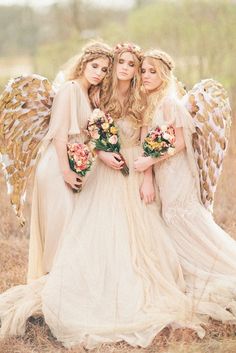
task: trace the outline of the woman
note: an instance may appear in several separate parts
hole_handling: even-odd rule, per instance
[[[116,46],[114,54],[114,62],[112,88],[101,100],[101,106],[114,117],[118,127],[122,147],[121,152],[130,168],[129,177],[124,177],[120,171],[123,164],[118,154],[107,152],[98,152],[98,159],[84,186],[83,191],[77,199],[73,215],[63,234],[63,239],[51,270],[47,276],[26,286],[15,287],[0,296],[0,317],[2,321],[1,335],[24,334],[24,325],[27,317],[38,310],[42,312],[54,336],[68,348],[80,343],[87,348],[93,348],[102,343],[110,343],[124,340],[134,346],[148,346],[157,333],[168,325],[193,327],[202,333],[197,320],[192,314],[192,302],[184,295],[185,285],[179,261],[164,223],[159,215],[160,210],[156,203],[147,203],[153,199],[153,194],[146,197],[147,191],[143,185],[144,203],[139,196],[139,185],[143,177],[134,171],[132,166],[140,151],[140,128],[142,124],[141,116],[143,104],[140,97],[140,81],[139,72],[141,56],[139,48],[130,44]],[[144,177],[153,178],[149,173]]]
[[[87,45],[83,50],[81,54],[70,61],[65,74],[66,81],[61,87],[54,99],[51,116],[49,130],[44,140],[44,151],[37,166],[34,185],[32,206],[29,255],[28,281],[38,278],[50,271],[56,250],[63,230],[67,224],[71,217],[77,195],[71,189],[76,189],[80,186],[81,182],[77,174],[70,169],[68,160],[66,147],[67,143],[75,141],[83,143],[87,137],[83,130],[86,129],[88,119],[91,113],[91,108],[88,95],[92,87],[99,85],[103,93],[107,88],[105,75],[111,69],[112,57],[110,48],[104,44],[95,42]]]
[[[192,145],[192,134],[194,130],[192,117],[178,99],[178,95],[173,74],[174,63],[170,56],[163,51],[153,50],[146,53],[142,65],[142,80],[147,93],[149,104],[146,124],[152,127],[173,124],[176,132],[175,155],[171,156],[167,154],[159,158],[139,157],[135,163],[135,170],[140,172],[154,167],[156,184],[159,188],[162,205],[162,214],[168,226],[175,246],[180,258],[186,284],[186,290],[195,300],[195,310],[200,313],[208,315],[218,320],[236,322],[236,242],[215,223],[210,213],[205,208],[201,202],[199,187],[199,180]]]
[[[132,167],[134,160],[140,152],[140,127],[142,123],[141,116],[143,104],[139,95],[140,87],[139,67],[140,63],[140,52],[136,46],[126,44],[117,46],[114,53],[114,65],[111,95],[102,102],[101,106],[114,117],[118,127],[122,147],[121,152],[130,168],[129,177],[124,177],[120,171],[123,162],[119,160],[119,154],[98,151],[98,160],[77,202],[72,219],[63,237],[63,243],[42,292],[42,308],[45,319],[55,337],[67,347],[82,343],[86,348],[93,348],[101,343],[114,342],[124,340],[133,345],[147,346],[161,329],[169,324],[196,327],[196,322],[192,315],[192,305],[183,294],[185,287],[179,262],[161,217],[155,217],[160,212],[156,204],[146,204],[139,199],[139,187],[142,177],[135,173]]]

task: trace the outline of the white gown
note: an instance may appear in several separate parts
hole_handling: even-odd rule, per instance
[[[156,184],[159,186],[163,217],[168,225],[175,247],[180,258],[186,284],[186,292],[193,297],[196,311],[210,316],[218,320],[236,323],[236,242],[214,222],[212,215],[203,205],[200,198],[198,172],[192,148],[192,133],[195,131],[192,118],[184,107],[174,98],[166,96],[157,107],[152,122],[153,127],[169,124],[174,124],[177,128],[182,126],[186,145],[186,149],[155,166]]]
[[[82,130],[86,128],[87,120],[91,113],[91,109],[88,101],[79,84],[75,81],[68,81],[62,85],[54,99],[51,116],[49,130],[44,140],[43,151],[36,168],[34,183],[31,217],[30,241],[29,254],[28,281],[39,278],[50,271],[59,242],[64,229],[71,218],[75,203],[76,196],[72,191],[70,187],[66,185],[59,167],[58,158],[52,139],[55,138],[70,142],[76,141],[83,142],[86,137]]]
[[[67,347],[81,344],[87,348],[93,348],[102,343],[111,343],[123,340],[134,346],[138,345],[144,347],[148,346],[157,333],[167,326],[180,327],[193,327],[202,336],[203,331],[193,312],[192,301],[184,295],[185,285],[178,257],[174,249],[170,235],[160,215],[160,209],[156,203],[147,206],[140,200],[139,191],[142,175],[134,172],[133,165],[134,160],[141,152],[139,145],[139,129],[134,129],[132,123],[127,119],[120,119],[118,123],[120,130],[122,153],[130,168],[130,176],[124,177],[121,173],[108,167],[98,159],[92,170],[83,190],[77,199],[72,219],[63,235],[63,239],[49,275],[26,286],[16,287],[0,295],[0,317],[2,321],[1,335],[23,334],[27,317],[38,311],[42,312],[54,336]]]

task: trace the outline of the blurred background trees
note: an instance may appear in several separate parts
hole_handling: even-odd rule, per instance
[[[137,0],[132,3],[131,7],[115,7],[111,5],[118,2],[107,1],[107,5],[102,7],[97,2],[86,0],[64,0],[48,6],[34,8],[29,6],[0,6],[0,83],[2,87],[8,77],[25,73],[36,72],[53,79],[60,66],[69,58],[78,52],[83,44],[91,38],[102,38],[112,45],[120,41],[134,41],[145,49],[152,47],[159,47],[169,52],[176,59],[176,74],[189,87],[202,78],[213,77],[223,83],[230,93],[232,103],[236,97],[236,71],[234,67],[236,56],[236,3],[232,0]]]

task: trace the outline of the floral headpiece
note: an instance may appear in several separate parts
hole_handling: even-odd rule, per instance
[[[106,56],[110,59],[112,60],[113,58],[113,54],[107,50],[98,50],[90,49],[86,49],[84,52],[85,55],[98,54],[96,55]]]
[[[88,57],[92,55],[99,55],[108,57],[110,61],[112,61],[114,56],[111,48],[106,44],[102,42],[96,41],[91,41],[93,42],[89,42],[83,49],[83,55],[86,57]]]
[[[118,43],[114,49],[114,53],[116,53],[118,54],[124,51],[127,51],[133,53],[137,56],[138,60],[140,60],[141,62],[142,56],[142,52],[140,47],[133,43]]]
[[[144,58],[149,57],[156,59],[158,59],[164,63],[169,69],[171,71],[175,66],[174,62],[170,55],[163,51],[155,49],[147,51],[144,55]]]

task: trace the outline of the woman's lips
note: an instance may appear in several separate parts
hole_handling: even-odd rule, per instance
[[[97,77],[93,77],[92,79],[96,81],[97,81],[101,80]]]
[[[127,76],[129,74],[125,72],[121,72],[118,74],[125,76]]]

